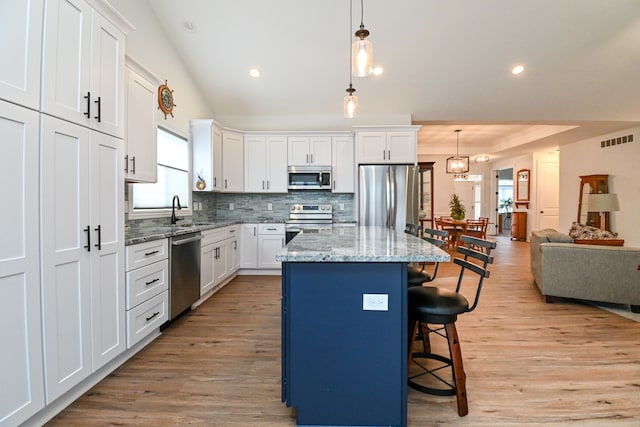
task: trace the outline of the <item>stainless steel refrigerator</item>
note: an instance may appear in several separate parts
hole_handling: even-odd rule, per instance
[[[359,202],[359,225],[371,225],[388,227],[403,232],[407,223],[418,224],[419,198],[419,178],[418,167],[413,165],[361,165],[358,170],[359,182],[358,194]]]

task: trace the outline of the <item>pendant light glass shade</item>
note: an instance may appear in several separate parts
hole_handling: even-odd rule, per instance
[[[357,115],[358,109],[358,97],[352,93],[355,92],[350,83],[349,89],[345,90],[349,93],[344,98],[344,118],[353,118]]]
[[[458,151],[459,137],[459,133],[461,130],[457,129],[459,130],[455,130],[456,134],[456,155],[452,157],[446,158],[446,174],[460,174],[469,172],[469,156],[459,156]]]
[[[365,39],[358,38],[352,45],[352,75],[359,77],[365,77],[371,75],[373,70],[372,47],[372,43]]]

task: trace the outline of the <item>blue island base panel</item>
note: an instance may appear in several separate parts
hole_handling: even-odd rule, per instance
[[[404,350],[406,339],[406,263],[285,263],[286,322],[285,343],[288,405],[296,408],[296,420],[298,426],[395,426],[406,427],[406,350]],[[383,311],[363,310],[363,294],[382,294],[388,296],[388,309]]]

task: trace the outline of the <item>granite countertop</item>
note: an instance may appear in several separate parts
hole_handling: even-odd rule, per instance
[[[418,262],[422,261],[445,262],[450,261],[450,254],[421,239],[403,232],[397,232],[381,227],[374,227],[360,226],[358,227],[337,227],[332,229],[331,233],[300,233],[281,250],[276,256],[276,261],[291,262]]]
[[[141,227],[133,229],[129,229],[125,231],[125,244],[126,246],[180,235],[212,229],[225,227],[231,225],[244,223],[242,221],[235,221],[229,220],[210,223],[182,224],[162,226],[154,225],[147,227]]]

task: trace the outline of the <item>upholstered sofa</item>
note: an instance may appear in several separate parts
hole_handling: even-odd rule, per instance
[[[552,229],[532,232],[530,241],[531,271],[536,284],[548,303],[556,297],[622,304],[629,304],[633,312],[640,312],[640,248],[577,244],[573,243],[573,238]]]

